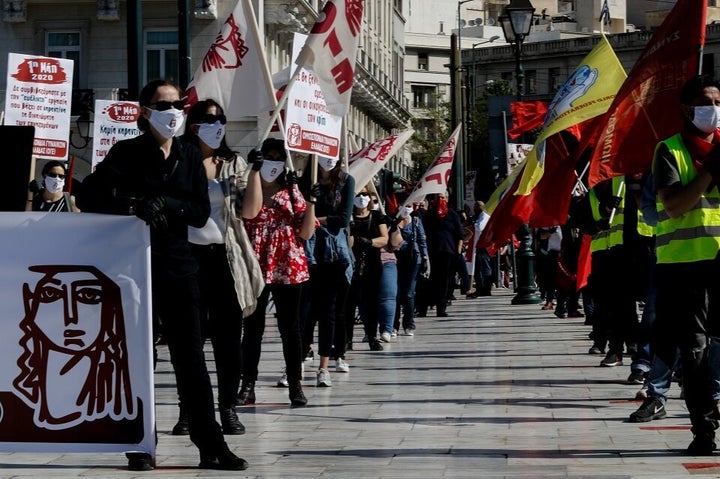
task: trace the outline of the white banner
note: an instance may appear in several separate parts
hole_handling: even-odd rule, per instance
[[[142,133],[137,126],[137,120],[140,116],[141,110],[138,102],[131,102],[96,100],[95,106],[93,142],[92,167],[91,172],[95,171],[96,165],[102,161],[111,147],[118,141],[138,136]]]
[[[406,204],[422,201],[426,195],[444,193],[447,191],[452,170],[452,166],[460,130],[462,124],[459,124],[454,131],[425,173],[419,183],[406,200]]]
[[[40,158],[62,160],[67,160],[69,147],[71,102],[73,78],[73,60],[54,58],[9,53],[8,59],[6,105],[4,125],[35,126],[35,134],[33,155]]]
[[[518,165],[524,161],[527,155],[532,149],[534,145],[532,144],[507,143],[506,160],[507,158],[507,174],[509,175]]]
[[[414,132],[412,128],[377,141],[366,146],[359,151],[353,154],[349,161],[349,172],[355,180],[355,195],[371,181],[371,180],[387,163],[392,156],[404,145]]]
[[[143,452],[155,455],[155,429],[152,356],[149,228],[137,218],[110,215],[30,212],[26,213],[0,213],[0,248],[3,252],[0,270],[0,418],[0,450],[31,452]],[[49,247],[48,238],[62,248]]]
[[[285,136],[287,148],[292,151],[311,154],[317,154],[331,158],[338,158],[340,149],[342,126],[342,118],[329,113],[317,77],[309,71],[303,68],[300,72],[289,93],[286,106]],[[305,34],[294,33],[292,62],[295,62],[307,38]]]

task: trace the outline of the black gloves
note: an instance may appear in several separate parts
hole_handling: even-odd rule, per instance
[[[262,153],[256,149],[252,149],[248,154],[247,159],[248,164],[250,164],[253,171],[258,171],[262,168],[263,160]]]
[[[395,216],[388,215],[386,218],[387,223],[389,231],[394,231],[397,229],[400,218],[399,218]]]
[[[609,212],[613,210],[618,208],[623,198],[619,196],[612,196],[601,202],[601,209]]]
[[[360,245],[370,247],[372,246],[372,240],[368,238],[364,237],[355,237],[354,239],[357,244]]]
[[[28,186],[28,190],[34,194],[36,194],[40,192],[41,188],[41,186],[37,180],[34,179],[29,182]]]
[[[168,228],[168,222],[165,209],[166,207],[166,202],[164,196],[158,196],[154,197],[147,197],[137,201],[134,206],[134,212],[137,217],[141,219],[152,228],[160,230],[164,230]]]
[[[321,191],[319,183],[315,183],[311,188],[310,191],[310,195],[315,198],[319,198],[321,194]]]
[[[297,175],[295,171],[290,171],[286,173],[286,181],[289,186],[296,185],[298,184],[298,179]]]
[[[606,230],[610,228],[610,222],[609,217],[607,218],[603,218],[595,222],[596,227],[601,231]]]

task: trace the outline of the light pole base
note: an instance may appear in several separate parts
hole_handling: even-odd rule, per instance
[[[529,225],[525,224],[520,227],[516,233],[521,248],[518,252],[518,262],[516,275],[518,279],[517,295],[512,299],[511,304],[515,305],[522,304],[537,304],[542,302],[542,298],[539,295],[535,286],[535,277],[534,270],[535,256],[532,249],[532,238]]]
[[[537,291],[534,287],[530,288],[523,287],[519,287],[516,296],[511,300],[511,304],[515,305],[532,304],[538,304],[544,302],[540,296]]]

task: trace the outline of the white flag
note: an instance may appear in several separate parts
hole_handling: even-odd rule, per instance
[[[414,132],[412,128],[377,141],[366,146],[359,151],[353,154],[349,161],[349,173],[355,180],[355,194],[357,194],[387,163],[392,156],[404,145]]]
[[[355,60],[362,26],[364,0],[327,0],[324,7],[311,31],[302,53],[298,60],[298,65],[303,65],[314,71],[324,96],[329,112],[341,117],[348,112],[354,77]]]
[[[264,113],[273,108],[274,96],[269,87],[270,82],[261,42],[258,38],[254,12],[249,0],[238,0],[234,10],[227,20],[203,59],[187,89],[187,102],[189,106],[200,100],[213,99],[220,104],[229,120],[239,120],[245,117]]]
[[[431,194],[445,193],[447,191],[455,152],[460,130],[462,124],[459,124],[423,176],[421,180],[405,202],[407,204],[422,201],[426,195]]]

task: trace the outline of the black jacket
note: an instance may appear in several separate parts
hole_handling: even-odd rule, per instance
[[[164,196],[169,227],[165,230],[151,229],[151,247],[154,273],[166,273],[180,276],[195,272],[197,265],[190,252],[187,237],[187,226],[200,227],[205,225],[210,213],[207,178],[202,162],[202,155],[196,147],[174,139],[170,155],[165,159],[152,134],[146,133],[136,138],[122,141],[114,145],[93,173],[84,180],[81,194],[77,199],[78,206],[85,212],[127,215],[133,212],[131,207],[136,201],[146,197]]]

